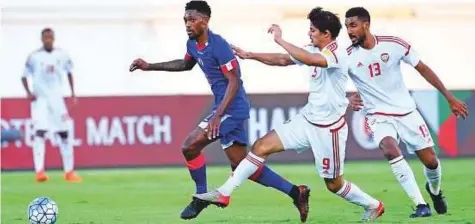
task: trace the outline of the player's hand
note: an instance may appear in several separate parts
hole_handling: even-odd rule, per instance
[[[143,70],[147,70],[149,68],[149,64],[144,60],[140,58],[135,60],[134,60],[130,66],[129,71],[132,72],[138,69]]]
[[[210,120],[208,124],[207,131],[207,135],[209,140],[211,140],[215,139],[219,136],[219,132],[221,120],[222,119],[218,116],[214,115]]]
[[[277,43],[280,40],[282,40],[282,31],[279,25],[275,24],[271,24],[273,25],[268,29],[268,33],[270,33],[274,35],[274,39]]]
[[[30,93],[30,94],[27,95],[28,100],[33,101],[34,101],[36,100],[36,96]]]
[[[231,47],[233,50],[236,56],[237,56],[242,59],[249,59],[250,57],[250,53],[246,51],[245,51],[238,47],[233,45],[231,45]]]
[[[468,108],[466,104],[456,98],[452,98],[448,100],[449,106],[451,110],[457,117],[462,117],[464,120],[468,115]]]
[[[349,97],[349,102],[351,109],[355,111],[359,111],[364,105],[363,106],[363,102],[360,97],[358,93],[356,93]]]

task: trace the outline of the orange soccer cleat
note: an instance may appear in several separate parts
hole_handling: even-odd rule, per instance
[[[82,178],[79,176],[73,171],[70,171],[65,173],[65,180],[68,182],[74,183],[78,183],[82,182]]]
[[[40,171],[36,173],[36,177],[35,178],[36,182],[40,183],[49,180],[49,178],[44,171]]]

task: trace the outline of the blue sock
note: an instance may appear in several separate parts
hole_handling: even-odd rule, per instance
[[[294,185],[273,171],[271,169],[264,165],[265,166],[260,167],[256,172],[254,176],[253,174],[249,179],[253,180],[267,187],[271,187],[280,191],[292,197],[291,194],[291,190],[293,189]],[[255,175],[257,175],[257,180],[255,176]]]
[[[206,170],[206,166],[203,154],[200,154],[200,155],[192,160],[186,162],[191,176],[195,183],[196,187],[196,192],[197,194],[206,193],[207,191],[207,183]]]

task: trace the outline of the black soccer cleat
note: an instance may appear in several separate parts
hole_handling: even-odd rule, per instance
[[[193,197],[191,202],[182,212],[180,217],[183,219],[187,220],[195,218],[199,215],[202,210],[210,205],[210,203],[208,202],[195,197]]]
[[[409,216],[410,218],[427,217],[432,216],[432,213],[430,209],[429,205],[425,204],[420,204],[418,205],[417,206],[415,212]]]
[[[306,221],[308,216],[309,208],[309,203],[310,189],[308,186],[304,185],[300,185],[299,187],[298,185],[299,195],[298,199],[293,201],[293,203],[298,210],[300,215],[300,219],[302,223]]]
[[[447,213],[448,208],[447,203],[445,199],[445,197],[442,192],[442,190],[440,190],[438,195],[434,195],[430,190],[429,183],[426,183],[425,187],[427,192],[428,192],[433,202],[434,208],[438,214],[443,214]]]

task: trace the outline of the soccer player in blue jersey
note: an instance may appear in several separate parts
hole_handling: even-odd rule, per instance
[[[142,59],[136,59],[130,66],[131,72],[137,69],[145,71],[184,71],[191,70],[198,63],[210,84],[214,97],[214,105],[212,113],[202,121],[196,129],[192,131],[184,141],[182,148],[182,152],[186,160],[190,174],[196,185],[196,194],[207,192],[206,167],[204,156],[201,152],[205,146],[219,139],[224,150],[231,163],[233,171],[247,155],[248,136],[244,125],[249,116],[250,104],[241,79],[240,67],[231,47],[223,37],[214,33],[207,27],[212,11],[206,1],[191,1],[186,4],[184,20],[189,39],[187,43],[187,52],[184,58],[162,63],[148,63]],[[296,186],[289,182],[271,170],[267,166],[261,165],[249,179],[267,187],[272,187],[290,196],[299,212],[301,221],[306,221],[308,213],[308,201],[310,190],[306,185]],[[208,206],[209,202],[193,197],[191,202],[181,213],[181,219],[191,219],[197,217],[202,210]]]

